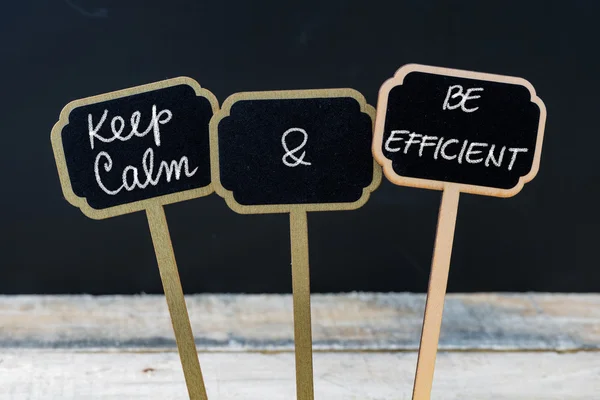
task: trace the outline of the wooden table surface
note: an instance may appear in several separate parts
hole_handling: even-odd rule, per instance
[[[186,390],[164,296],[0,296],[0,399],[186,399]],[[465,400],[600,399],[600,295],[550,294],[452,294],[447,297],[432,400]],[[359,293],[335,295],[313,295],[313,317],[315,396],[317,400],[369,400],[410,399],[425,299],[422,294],[392,294]],[[291,295],[195,295],[186,297],[210,400],[294,400],[295,394],[292,310]]]

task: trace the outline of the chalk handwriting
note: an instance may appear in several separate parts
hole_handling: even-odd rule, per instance
[[[400,137],[395,135],[408,134],[410,134],[410,131],[406,130],[392,130],[390,134],[385,143],[385,150],[389,152],[397,152],[401,150],[401,147],[390,147],[393,142],[404,140]]]
[[[126,141],[130,139],[134,136],[139,137],[143,137],[151,131],[153,132],[155,144],[160,147],[160,125],[164,125],[172,119],[172,112],[167,109],[161,110],[157,113],[157,108],[154,104],[152,107],[152,115],[151,120],[147,128],[142,132],[138,132],[141,116],[140,111],[135,111],[130,118],[130,125],[131,129],[128,134],[122,135],[125,125],[123,117],[116,115],[111,120],[110,125],[112,137],[104,137],[98,133],[106,120],[108,115],[108,110],[105,109],[98,123],[94,125],[91,114],[88,114],[88,132],[90,141],[91,149],[94,149],[94,140],[96,139],[105,143],[110,143],[117,139],[121,141]]]
[[[139,169],[129,164],[123,171],[121,176],[122,185],[115,189],[109,189],[104,184],[100,172],[100,165],[102,165],[104,172],[111,172],[113,165],[112,157],[107,152],[103,151],[99,152],[95,160],[94,166],[95,178],[100,188],[106,193],[110,195],[116,195],[122,190],[131,191],[137,188],[144,189],[149,185],[156,186],[159,182],[163,174],[167,182],[170,182],[174,176],[177,181],[181,178],[182,171],[187,178],[192,177],[198,170],[198,166],[191,171],[189,169],[189,161],[187,156],[183,156],[179,161],[174,160],[170,162],[161,161],[154,177],[154,152],[152,148],[148,148],[145,152],[142,159],[142,168],[146,180],[140,179]]]
[[[289,167],[295,167],[301,164],[304,165],[311,165],[311,163],[304,160],[307,151],[303,151],[301,155],[298,158],[295,154],[305,146],[308,140],[308,134],[304,129],[300,128],[291,128],[283,133],[281,140],[282,145],[285,152],[286,152],[282,158],[282,162]],[[288,147],[286,140],[287,136],[293,132],[299,132],[303,134],[303,140],[301,144],[291,150]],[[293,161],[289,161],[290,158]]]
[[[460,140],[452,138],[447,139],[443,137],[432,136],[419,134],[408,130],[392,130],[384,143],[384,148],[386,152],[394,153],[402,151],[406,155],[413,147],[417,152],[419,157],[423,157],[430,154],[436,161],[440,155],[441,159],[450,161],[454,160],[460,164],[464,161],[469,164],[481,164],[486,167],[494,166],[499,168],[503,166],[510,171],[514,166],[518,156],[521,153],[526,153],[530,150],[526,148],[515,148],[480,142],[469,142],[469,140]],[[507,165],[504,161],[504,156],[506,151],[512,153]],[[431,148],[428,154],[427,148]]]
[[[464,94],[462,85],[453,85],[448,88],[446,97],[443,104],[443,110],[452,110],[456,109],[460,107],[463,112],[469,113],[473,112],[479,109],[479,107],[475,107],[467,108],[465,103],[469,100],[473,100],[482,97],[479,95],[471,95],[472,92],[483,91],[483,88],[472,88],[468,89]],[[452,105],[450,104],[450,100],[457,99],[455,98],[460,98],[460,101]]]
[[[190,171],[189,158],[183,155],[179,160],[161,161],[155,171],[154,150],[150,146],[143,154],[141,169],[131,165],[126,166],[121,173],[121,185],[116,188],[109,188],[105,185],[106,174],[111,172],[113,168],[113,159],[107,151],[100,151],[96,156],[94,164],[94,171],[96,182],[103,191],[109,195],[114,196],[123,190],[132,191],[137,188],[145,189],[149,186],[157,186],[162,179],[169,183],[174,179],[179,181],[183,176],[190,178],[196,174],[198,167]],[[96,140],[105,143],[110,143],[116,140],[125,142],[134,137],[143,137],[150,133],[153,133],[153,144],[157,147],[161,147],[161,134],[160,127],[170,121],[173,117],[172,111],[166,109],[158,110],[156,105],[152,105],[150,122],[146,128],[140,132],[141,111],[134,111],[129,118],[129,132],[124,134],[126,123],[124,118],[119,115],[114,115],[107,126],[110,130],[110,136],[100,133],[109,116],[106,108],[98,121],[94,123],[92,114],[88,114],[88,132],[91,148],[94,149]]]

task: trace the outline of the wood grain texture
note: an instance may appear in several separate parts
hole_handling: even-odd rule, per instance
[[[0,400],[93,399],[187,399],[186,387],[171,328],[164,296],[0,296]],[[584,400],[597,399],[600,388],[600,295],[544,294],[451,294],[447,297],[432,395],[435,400]],[[312,295],[313,332],[318,351],[314,353],[314,398],[332,400],[408,400],[411,396],[424,303],[424,294],[361,294]],[[292,302],[290,295],[195,295],[186,298],[199,349],[208,398],[212,400],[288,400],[295,397]]]
[[[181,284],[166,217],[162,206],[158,205],[147,209],[148,222],[154,246],[161,279],[171,319],[174,334],[185,378],[190,400],[208,400],[195,344],[195,340],[188,316],[183,290]]]
[[[413,395],[413,400],[430,400],[438,345],[440,336],[449,271],[460,195],[459,186],[448,184],[443,192],[439,212],[432,264],[429,281],[417,366]]]
[[[0,400],[141,399],[147,400],[186,399],[186,390],[177,352],[141,353],[113,352],[72,352],[67,350],[5,349],[0,352]],[[597,353],[560,354],[549,352],[537,353],[439,352],[432,397],[437,400],[586,400],[597,399],[600,392],[600,364]],[[411,394],[416,353],[325,353],[315,353],[315,398],[326,400],[408,400]],[[212,400],[288,400],[295,398],[294,355],[290,353],[263,354],[259,353],[209,353],[203,355],[202,362],[208,397]]]
[[[0,296],[0,348],[92,348],[176,350],[176,346],[164,296]],[[447,294],[439,350],[540,351],[600,351],[600,295],[586,294]],[[355,293],[336,295],[312,295],[313,342],[316,351],[333,350],[357,350],[414,351],[418,348],[425,298],[424,294],[389,294]],[[293,351],[293,315],[291,295],[194,295],[185,297],[199,351]]]
[[[292,279],[293,301],[295,358],[297,400],[314,400],[313,365],[312,347],[310,291],[309,250],[307,215],[306,211],[291,211],[290,216],[290,232],[292,264]]]

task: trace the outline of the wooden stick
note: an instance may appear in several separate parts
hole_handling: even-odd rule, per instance
[[[307,217],[306,211],[294,210],[290,213],[290,232],[292,267],[293,297],[296,377],[297,400],[314,400],[313,372],[310,292],[310,284],[308,238]]]
[[[436,237],[428,290],[416,372],[412,400],[430,400],[439,337],[441,328],[443,311],[449,271],[460,191],[457,186],[448,185],[443,192],[439,211]]]
[[[190,400],[207,400],[207,396],[199,361],[182,288],[164,210],[160,204],[147,209],[147,216],[155,251],[163,287],[170,314],[180,358],[182,365]]]

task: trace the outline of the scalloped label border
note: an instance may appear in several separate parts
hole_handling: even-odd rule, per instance
[[[409,64],[398,69],[394,76],[382,85],[379,92],[372,150],[375,160],[383,167],[383,171],[387,179],[396,185],[437,190],[444,190],[450,187],[457,188],[460,192],[498,197],[512,197],[521,191],[524,185],[535,177],[539,169],[547,112],[543,101],[537,96],[534,88],[531,83],[522,78],[469,71],[416,64]],[[393,168],[391,160],[384,156],[382,146],[389,93],[391,89],[402,84],[405,77],[412,72],[421,72],[439,75],[475,79],[479,80],[520,85],[528,89],[531,95],[531,102],[535,103],[540,109],[540,115],[534,156],[531,171],[526,175],[521,177],[516,185],[510,189],[504,189],[451,182],[408,177],[398,175]]]
[[[80,197],[75,194],[72,187],[66,161],[62,140],[62,130],[69,122],[69,117],[72,110],[79,107],[115,99],[127,97],[138,94],[184,84],[193,88],[197,96],[206,98],[211,105],[214,117],[219,110],[218,100],[211,92],[203,88],[193,79],[186,77],[179,77],[166,80],[72,101],[65,106],[60,114],[59,120],[54,126],[51,133],[51,141],[55,159],[64,196],[69,203],[79,208],[87,216],[94,219],[103,219],[144,210],[159,205],[164,205],[192,199],[209,195],[214,192],[213,182],[203,187],[173,193],[102,209],[91,208],[85,197]],[[211,158],[211,171],[213,161]]]
[[[359,208],[367,202],[371,194],[381,184],[382,174],[379,164],[373,159],[373,177],[371,183],[363,189],[361,197],[356,202],[340,203],[281,204],[269,205],[242,205],[235,200],[233,192],[225,188],[221,183],[219,161],[218,126],[221,120],[229,116],[232,107],[237,101],[275,99],[299,99],[322,98],[347,97],[353,98],[359,103],[361,112],[366,113],[374,123],[376,113],[374,108],[367,103],[363,95],[354,89],[345,88],[340,89],[290,90],[279,91],[247,92],[236,93],[227,98],[223,103],[222,107],[213,117],[210,122],[210,138],[212,178],[216,193],[224,199],[230,208],[236,212],[243,214],[288,213],[296,211],[326,211],[351,210]]]

